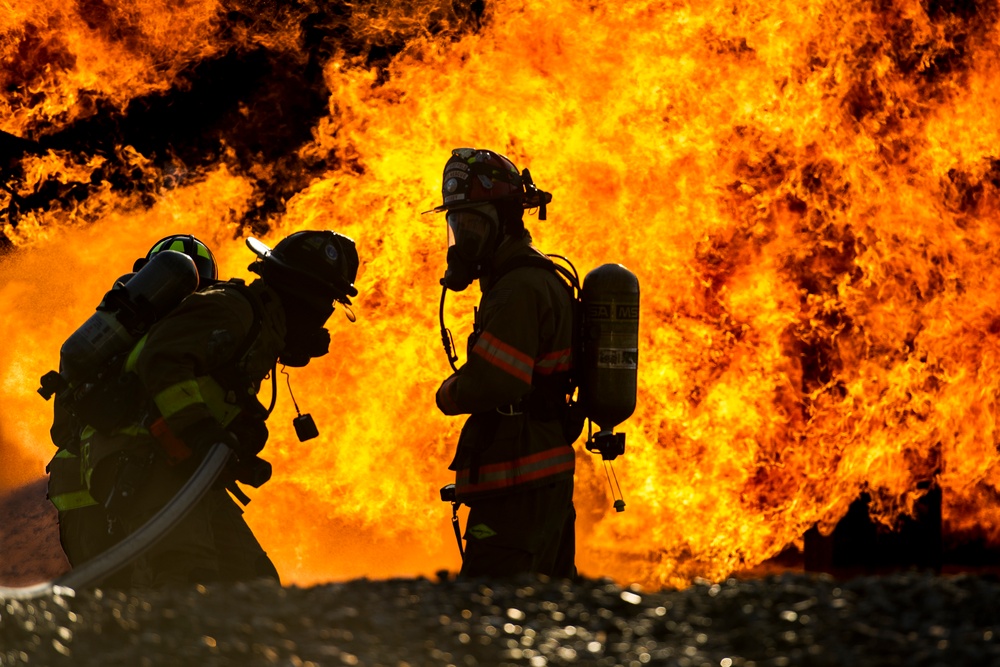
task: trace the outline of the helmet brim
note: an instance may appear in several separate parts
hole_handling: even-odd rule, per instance
[[[439,213],[464,207],[467,208],[475,205],[485,203],[483,202],[464,202],[462,203],[442,204],[430,210],[425,211],[420,214],[423,215],[434,213]]]
[[[253,237],[248,237],[246,240],[246,244],[251,251],[255,253],[259,257],[264,259],[270,256],[272,249],[259,240]]]
[[[456,202],[440,205],[427,211],[422,212],[421,215],[444,212],[466,208],[473,208],[485,204],[494,204],[509,199],[514,200],[518,200],[524,210],[528,210],[546,205],[552,201],[552,194],[537,189],[535,192],[519,196],[503,197],[489,200]]]
[[[445,204],[440,205],[430,210],[420,213],[423,214],[437,213],[472,208],[488,204],[495,204],[506,199],[501,197],[492,200],[470,201],[464,201]]]

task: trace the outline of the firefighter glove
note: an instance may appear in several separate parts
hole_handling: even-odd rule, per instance
[[[236,481],[253,487],[258,488],[269,480],[272,474],[272,467],[269,462],[256,456],[252,456],[246,457],[240,456],[237,462],[233,465],[232,472],[232,476]]]
[[[213,418],[207,417],[196,422],[182,431],[178,436],[199,456],[203,456],[215,443],[223,443],[235,452],[239,452],[240,444],[238,437],[224,427]]]
[[[236,453],[241,459],[254,457],[263,449],[269,437],[269,433],[264,420],[245,412],[241,412],[228,426],[228,430],[235,435],[239,443]]]

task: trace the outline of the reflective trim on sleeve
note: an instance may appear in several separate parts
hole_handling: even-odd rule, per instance
[[[201,394],[210,413],[221,425],[226,426],[232,422],[241,411],[239,405],[227,398],[227,392],[212,376],[199,376],[197,380]],[[231,400],[235,402],[235,392]]]
[[[50,500],[57,510],[61,512],[79,508],[98,504],[87,490],[79,491],[50,496]]]
[[[540,357],[535,364],[535,368],[539,374],[548,375],[559,372],[571,370],[572,354],[572,348],[565,348],[567,349],[555,351]]]
[[[472,351],[492,365],[526,383],[531,384],[534,360],[529,356],[500,340],[488,332],[484,332],[479,338]]]
[[[183,409],[192,405],[205,403],[204,399],[200,390],[199,383],[195,380],[186,380],[165,389],[154,397],[154,401],[162,416],[168,419]]]

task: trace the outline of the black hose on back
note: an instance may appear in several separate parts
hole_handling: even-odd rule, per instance
[[[453,371],[457,372],[457,368],[455,362],[458,358],[457,354],[454,350],[454,341],[451,332],[446,328],[444,317],[444,307],[448,288],[443,286],[439,309],[439,319],[443,346]]]

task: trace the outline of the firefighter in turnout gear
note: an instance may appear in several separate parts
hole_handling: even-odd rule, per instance
[[[542,264],[549,260],[533,246],[531,237],[523,224],[523,210],[538,207],[541,220],[551,196],[535,187],[526,169],[522,174],[508,158],[486,149],[455,148],[443,171],[443,203],[433,211],[446,211],[449,244],[446,275],[441,282],[448,290],[461,291],[478,278],[483,293],[467,348],[467,361],[442,383],[436,394],[436,404],[445,415],[467,415],[450,469],[455,472],[455,500],[471,507],[464,536],[466,543],[460,575],[501,577],[530,572],[565,578],[575,577],[575,512],[572,500],[575,459],[573,444],[583,423],[567,426],[567,389],[573,362],[573,299],[567,285]]]
[[[45,469],[48,473],[48,498],[57,509],[61,545],[71,565],[77,567],[116,544],[120,535],[110,532],[107,511],[90,494],[85,481],[80,456],[80,437],[85,425],[65,407],[63,396],[57,395],[53,404],[54,415],[50,435],[58,450]],[[213,254],[206,244],[192,235],[178,234],[166,237],[156,242],[145,255],[134,262],[133,271],[120,277],[116,282],[124,284],[151,259],[164,250],[178,251],[188,255],[195,263],[199,277],[198,289],[204,289],[218,282],[218,268]],[[131,572],[126,568],[98,582],[105,588],[127,588],[131,583]]]
[[[265,422],[275,402],[272,385],[271,408],[265,408],[256,398],[266,377],[274,378],[278,364],[300,367],[329,352],[330,336],[324,325],[338,302],[349,306],[359,265],[354,241],[333,231],[299,231],[285,238],[272,249],[252,237],[246,243],[258,258],[249,268],[260,277],[247,286],[238,280],[224,281],[191,294],[149,328],[129,352],[121,373],[134,379],[142,405],[124,423],[109,430],[85,429],[80,443],[90,494],[106,508],[117,531],[126,539],[176,495],[206,452],[216,443],[225,443],[234,453],[221,479],[177,526],[133,564],[133,585],[140,588],[278,577],[276,569],[252,533],[230,493],[248,503],[237,482],[258,487],[270,478],[270,465],[259,456],[269,435]]]

